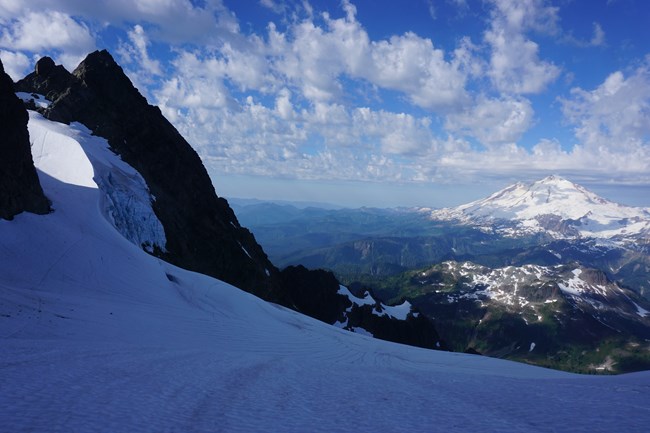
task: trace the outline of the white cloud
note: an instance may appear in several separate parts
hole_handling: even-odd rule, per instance
[[[208,110],[227,107],[231,100],[230,94],[223,81],[223,72],[219,61],[213,57],[202,59],[198,53],[188,52],[181,52],[171,65],[175,69],[168,79],[164,80],[160,90],[155,94],[159,104],[165,109],[165,113],[173,117],[178,112],[184,110],[198,110],[197,114],[202,110]]]
[[[223,73],[234,84],[241,90],[255,89],[265,92],[269,91],[278,84],[273,74],[271,73],[268,58],[266,55],[267,48],[262,40],[255,36],[251,36],[246,42],[245,48],[241,49],[237,48],[229,43],[225,43],[220,50],[220,58],[218,62]]]
[[[14,50],[22,50],[35,53],[50,50],[56,50],[62,53],[57,58],[67,68],[72,70],[87,53],[95,49],[95,40],[88,27],[83,23],[78,22],[68,15],[57,11],[49,11],[37,12],[29,11],[15,19],[5,22],[0,37],[0,46]]]
[[[558,18],[559,7],[548,6],[546,0],[491,0],[495,7],[492,13],[492,19],[498,21],[499,25],[517,33],[521,33],[531,30],[544,33],[553,34],[557,33],[559,17]]]
[[[514,94],[532,94],[541,92],[559,76],[560,69],[551,62],[540,60],[539,55],[539,45],[526,37],[526,33],[532,30],[540,32],[557,33],[557,8],[544,6],[542,0],[493,0],[494,6],[491,16],[491,25],[484,35],[485,40],[491,48],[490,68],[488,73],[494,85],[499,91]]]
[[[465,88],[466,77],[459,64],[445,60],[443,51],[435,48],[430,40],[421,38],[410,32],[402,36],[395,36],[386,41],[373,42],[371,56],[373,63],[371,67],[364,70],[363,77],[380,86],[404,92],[415,105],[434,110],[446,110],[463,105],[468,100]]]
[[[435,7],[432,1],[431,0],[427,0],[427,4],[428,10],[430,17],[434,20],[436,20],[437,16],[437,12]]]
[[[11,77],[14,82],[19,80],[25,77],[31,68],[32,64],[31,60],[23,53],[4,50],[0,50],[0,58],[2,61],[5,72]]]
[[[312,20],[305,20],[295,25],[286,33],[280,33],[273,24],[269,30],[270,51],[274,53],[273,64],[275,69],[298,87],[307,99],[317,102],[338,100],[345,89],[341,79],[347,77],[368,82],[381,88],[402,92],[413,104],[427,109],[444,111],[466,102],[466,75],[460,62],[446,59],[444,51],[434,47],[432,41],[410,33],[377,41],[371,41],[366,31],[356,19],[356,10],[352,4],[344,2],[345,18],[334,19],[325,13],[326,28],[319,27]]]
[[[147,99],[151,98],[150,88],[157,78],[163,76],[163,70],[160,61],[152,58],[149,54],[148,49],[150,45],[149,39],[142,25],[136,24],[131,30],[127,31],[128,42],[121,42],[116,50],[119,57],[119,63],[125,68],[125,72],[134,84]]]
[[[126,63],[137,62],[138,67],[148,74],[157,75],[161,75],[162,73],[160,62],[151,58],[148,52],[148,47],[150,43],[145,31],[141,25],[136,24],[133,29],[127,32],[130,44],[122,44],[119,51],[123,59]]]
[[[602,46],[605,42],[605,33],[599,23],[595,22],[594,21],[593,26],[594,33],[590,41],[590,45],[593,46]]]
[[[357,17],[356,7],[348,1],[340,2],[339,17],[315,11],[308,2],[254,1],[283,15],[279,24],[269,23],[265,34],[240,29],[236,16],[219,0],[192,2],[185,0],[39,0],[25,1],[0,0],[0,40],[13,44],[0,54],[7,65],[17,73],[27,64],[31,53],[20,53],[16,43],[40,52],[54,49],[59,57],[81,55],[94,48],[93,30],[109,25],[126,31],[120,55],[134,81],[197,149],[213,173],[253,174],[285,178],[415,182],[435,182],[464,178],[493,176],[497,172],[527,178],[531,173],[564,172],[588,174],[610,172],[642,178],[650,169],[648,162],[648,75],[646,66],[627,76],[617,72],[594,90],[575,89],[561,104],[566,117],[576,127],[577,146],[563,146],[550,135],[528,150],[519,143],[534,122],[533,103],[522,95],[541,93],[559,76],[560,68],[542,57],[531,35],[544,33],[562,41],[557,9],[537,0],[491,0],[488,27],[477,45],[468,36],[460,37],[453,49],[444,49],[431,40],[410,32],[373,40]],[[39,18],[63,29],[55,38],[26,32]],[[595,22],[589,45],[604,44],[604,30]],[[382,99],[397,99],[403,108],[395,112],[380,108]],[[166,42],[173,57],[169,62],[152,54]],[[446,0],[456,5],[460,14],[470,10],[466,1]]]
[[[562,39],[566,43],[579,47],[597,47],[605,45],[606,42],[605,33],[600,24],[596,22],[592,23],[593,29],[593,33],[590,39],[586,40],[580,39],[574,36],[572,32],[568,32]]]
[[[0,18],[4,17],[10,19],[36,11],[55,10],[67,15],[82,18],[100,27],[109,23],[119,27],[124,26],[129,28],[135,23],[147,24],[151,29],[151,37],[158,41],[177,44],[189,43],[202,44],[219,41],[226,37],[235,37],[239,32],[239,24],[233,13],[224,6],[222,0],[204,0],[198,3],[190,0],[33,0],[26,1],[13,0],[0,0]]]
[[[571,97],[560,100],[563,112],[569,122],[575,126],[575,134],[585,148],[592,152],[605,153],[620,162],[626,159],[624,167],[644,168],[650,172],[650,58],[643,65],[635,70],[626,78],[622,71],[617,71],[609,75],[604,82],[591,91],[578,88],[571,89]]]
[[[463,133],[474,137],[487,147],[517,142],[532,124],[533,116],[533,110],[531,102],[524,98],[513,98],[509,97],[491,98],[480,96],[471,107],[464,111],[447,116],[446,128],[451,131]]]
[[[275,2],[274,0],[259,0],[259,4],[265,7],[278,14],[283,13],[285,9],[284,5],[283,4],[279,2]]]
[[[161,109],[196,148],[214,173],[251,174],[307,179],[375,180],[382,179],[409,179],[416,175],[408,165],[398,164],[395,159],[431,152],[433,139],[428,118],[418,118],[409,114],[374,111],[369,108],[348,108],[336,102],[315,102],[306,106],[296,105],[292,91],[286,86],[273,93],[276,97],[267,104],[251,96],[238,101],[228,92],[225,80],[229,80],[228,69],[220,59],[200,56],[196,53],[182,52],[174,62],[173,78],[166,80],[156,96]]]

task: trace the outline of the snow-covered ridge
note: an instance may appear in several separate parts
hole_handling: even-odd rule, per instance
[[[153,253],[155,247],[165,252],[166,239],[163,227],[154,212],[151,204],[153,199],[144,180],[140,174],[111,151],[105,139],[95,136],[84,126],[78,123],[67,125],[49,121],[37,113],[31,111],[28,125],[34,162],[37,169],[53,178],[65,183],[92,188],[99,188],[102,192],[100,206],[105,217],[125,238]],[[57,205],[54,201],[53,206],[56,211]]]
[[[344,286],[340,286],[338,293],[345,296],[354,304],[359,306],[368,305],[376,307],[373,311],[373,314],[380,316],[388,316],[400,320],[406,320],[408,315],[411,311],[412,306],[409,302],[405,300],[401,304],[393,306],[388,306],[375,300],[370,293],[366,291],[363,298],[360,298],[354,295]]]
[[[369,305],[372,309],[372,314],[381,317],[385,316],[399,320],[406,320],[409,313],[417,316],[418,312],[412,313],[412,305],[407,301],[395,306],[388,306],[375,300],[369,292],[365,292],[363,298],[358,297],[352,294],[347,287],[340,285],[339,287],[338,294],[345,296],[349,299],[352,304],[344,313],[344,320],[335,322],[334,326],[367,336],[373,337],[374,335],[366,329],[361,327],[350,326],[349,321],[348,314],[352,312],[352,308],[356,306],[360,307]]]
[[[536,309],[538,305],[557,302],[561,295],[573,303],[587,304],[598,310],[614,310],[623,315],[631,315],[646,318],[650,313],[631,299],[632,292],[627,292],[616,283],[606,280],[603,274],[601,281],[594,281],[579,267],[572,268],[566,265],[549,266],[531,265],[490,268],[469,262],[446,261],[440,265],[445,272],[461,282],[465,289],[447,294],[447,301],[451,303],[461,299],[475,300],[480,303],[487,300],[511,307]],[[541,288],[550,286],[560,289],[556,291]],[[421,277],[427,277],[426,271]],[[549,293],[546,298],[542,293]]]
[[[614,239],[638,236],[648,238],[650,231],[650,209],[621,205],[602,198],[578,185],[558,176],[549,176],[531,184],[517,183],[497,192],[486,198],[453,208],[429,211],[431,219],[454,220],[462,223],[483,226],[494,226],[503,234],[517,236],[540,232],[546,232],[558,238],[584,237]],[[512,222],[510,226],[503,222]]]

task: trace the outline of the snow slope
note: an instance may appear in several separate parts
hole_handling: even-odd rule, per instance
[[[35,134],[34,156],[45,193],[52,200],[55,211],[47,216],[20,214],[12,221],[0,221],[0,431],[13,432],[117,432],[216,432],[477,431],[645,431],[650,420],[650,372],[613,377],[585,377],[477,356],[431,351],[394,344],[347,332],[268,303],[217,280],[180,269],[152,257],[121,235],[106,218],[107,191],[97,187],[98,176],[107,164],[120,165],[119,158],[105,153],[100,161],[95,155],[102,144],[79,126],[54,124],[32,113],[29,131],[41,128],[41,135]]]

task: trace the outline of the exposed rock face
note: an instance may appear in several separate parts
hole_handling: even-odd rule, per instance
[[[408,314],[403,320],[392,317],[385,313],[380,302],[362,305],[352,302],[349,297],[339,292],[340,285],[332,273],[324,270],[309,270],[302,266],[289,266],[281,272],[284,290],[290,301],[290,307],[329,324],[341,323],[346,322],[344,328],[351,330],[359,327],[372,334],[375,338],[432,349],[446,349],[431,321],[417,311],[413,314]]]
[[[99,136],[106,138],[113,149],[142,175],[155,199],[152,208],[163,225],[167,239],[166,252],[158,252],[163,259],[182,267],[213,276],[272,301],[279,302],[283,300],[278,287],[278,272],[249,231],[241,226],[225,199],[218,197],[206,170],[197,154],[187,142],[165,118],[157,107],[150,106],[106,50],[93,52],[70,74],[61,66],[55,66],[51,59],[45,58],[38,62],[35,71],[15,85],[18,90],[45,94],[53,103],[43,112],[49,119],[69,123],[77,120]]]
[[[305,314],[332,325],[341,318],[341,313],[353,304],[346,297],[338,294],[339,283],[331,272],[323,270],[309,270],[302,266],[290,266],[281,271],[282,281],[290,302],[290,307]]]
[[[29,135],[27,127],[28,119],[28,114],[19,98],[15,96],[13,81],[4,71],[2,63],[0,62],[0,202],[0,218],[11,219],[16,215],[24,211],[42,214],[49,212],[49,202],[43,192],[34,166],[30,148]]]

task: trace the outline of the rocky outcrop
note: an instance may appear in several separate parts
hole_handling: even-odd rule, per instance
[[[37,63],[35,71],[15,85],[18,90],[45,94],[53,103],[42,113],[49,119],[67,123],[77,121],[85,125],[96,135],[106,138],[113,150],[142,175],[155,199],[151,205],[164,228],[167,241],[166,251],[156,251],[162,258],[181,267],[213,276],[271,301],[282,302],[282,294],[278,285],[278,272],[249,231],[241,227],[226,200],[217,196],[210,178],[197,153],[162,114],[156,106],[150,106],[106,50],[90,53],[71,74],[48,58],[43,58]]]
[[[319,269],[315,270],[309,270],[303,266],[289,266],[281,271],[282,285],[286,293],[289,301],[287,306],[329,324],[333,324],[340,319],[343,311],[353,305],[345,296],[338,294],[339,283],[331,272]]]
[[[27,130],[28,114],[19,98],[15,95],[13,81],[4,71],[2,63],[0,62],[0,204],[0,218],[11,219],[16,215],[24,211],[42,214],[49,212],[49,202],[44,194],[38,178],[31,154],[28,129]]]
[[[290,266],[281,271],[282,284],[289,301],[289,307],[329,324],[335,324],[345,329],[366,332],[379,339],[426,348],[446,350],[446,346],[441,340],[432,322],[415,309],[402,318],[391,317],[386,311],[387,307],[377,300],[369,303],[359,304],[340,291],[341,286],[332,273],[324,270],[309,270],[302,266]]]

